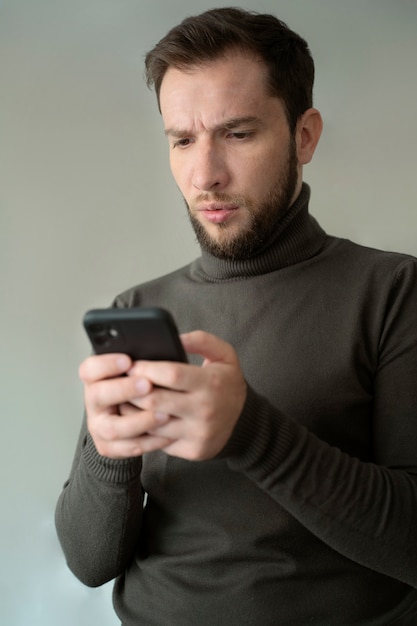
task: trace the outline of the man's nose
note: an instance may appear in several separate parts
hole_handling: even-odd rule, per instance
[[[202,145],[194,152],[193,173],[192,183],[194,187],[200,191],[221,190],[225,188],[229,181],[229,177],[224,156],[219,148],[211,143]]]

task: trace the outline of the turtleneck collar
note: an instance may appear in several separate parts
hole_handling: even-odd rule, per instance
[[[259,252],[249,259],[235,261],[218,259],[206,251],[202,250],[202,256],[193,263],[192,272],[195,276],[211,282],[219,282],[223,280],[235,280],[268,273],[306,260],[316,255],[322,248],[327,235],[308,211],[308,205],[310,197],[310,187],[304,182],[300,194],[297,199],[282,218],[277,229]]]

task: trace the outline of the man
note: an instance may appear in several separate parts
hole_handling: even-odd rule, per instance
[[[173,312],[192,363],[131,362],[126,355],[90,356],[79,369],[85,388],[86,417],[70,477],[59,500],[56,516],[58,533],[71,570],[86,584],[96,586],[115,578],[114,609],[125,626],[198,626],[417,625],[417,260],[408,256],[376,251],[327,235],[308,213],[309,187],[302,181],[303,167],[313,156],[322,128],[320,113],[311,105],[314,69],[307,43],[274,17],[234,9],[216,9],[188,19],[168,33],[146,57],[148,83],[155,86],[169,147],[172,173],[185,200],[203,254],[186,267],[120,295],[114,306],[162,306]]]

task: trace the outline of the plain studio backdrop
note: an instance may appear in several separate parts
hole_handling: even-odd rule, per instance
[[[80,360],[90,352],[80,324],[85,309],[108,305],[119,291],[185,264],[199,254],[182,201],[169,172],[167,146],[154,97],[143,82],[143,55],[174,25],[187,15],[230,3],[189,0],[0,0],[0,104],[1,408],[0,623],[9,626],[110,626],[118,624],[111,606],[111,584],[95,590],[85,588],[68,571],[56,538],[53,521],[55,502],[68,474],[82,416],[82,391],[77,372]],[[322,112],[326,126],[313,162],[305,168],[305,179],[312,187],[311,211],[327,231],[368,245],[417,255],[416,172],[417,123],[416,118],[417,1],[413,0],[255,0],[241,4],[245,8],[276,14],[309,41],[316,64],[315,104]]]

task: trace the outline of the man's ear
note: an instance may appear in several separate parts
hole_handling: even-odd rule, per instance
[[[319,111],[314,108],[309,108],[300,117],[297,122],[295,138],[296,138],[296,145],[298,161],[302,165],[309,163],[312,158],[321,135],[323,124],[322,118]]]

